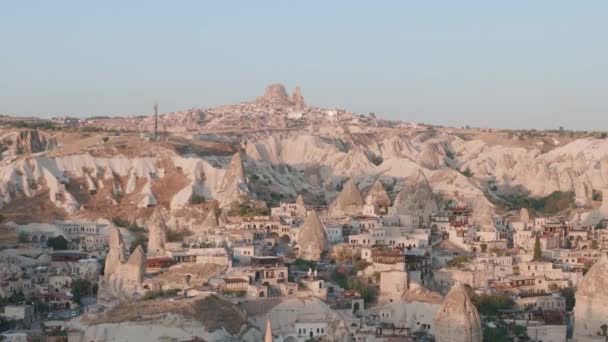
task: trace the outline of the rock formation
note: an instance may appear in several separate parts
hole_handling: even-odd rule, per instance
[[[472,218],[474,223],[480,230],[485,231],[490,231],[494,229],[494,221],[493,219],[495,211],[493,205],[483,196],[479,196],[474,200],[472,204],[473,214]]]
[[[321,342],[351,342],[352,338],[351,333],[347,325],[344,320],[333,320],[328,323],[326,335],[321,337]]]
[[[237,152],[233,156],[229,164],[226,172],[219,187],[217,196],[221,205],[229,204],[235,201],[239,201],[249,196],[249,191],[245,175],[241,153]]]
[[[111,302],[117,300],[130,299],[138,296],[143,292],[143,288],[142,284],[145,272],[146,262],[146,257],[141,245],[137,247],[125,262],[125,256],[124,245],[121,234],[118,228],[112,227],[110,233],[110,248],[105,262],[104,277],[100,280],[98,298],[101,302]]]
[[[125,245],[121,234],[118,228],[114,227],[110,228],[109,241],[109,245],[110,249],[106,257],[104,271],[104,278],[107,282],[110,276],[115,273],[119,266],[126,261],[125,249]]]
[[[327,250],[328,244],[326,233],[315,211],[311,210],[308,214],[297,236],[297,243],[299,247],[300,257],[306,260],[319,261],[323,252]]]
[[[270,319],[267,319],[266,324],[264,336],[264,342],[273,342],[272,328],[271,324]]]
[[[608,310],[606,310],[608,303],[608,279],[605,274],[608,274],[608,257],[603,252],[601,258],[590,268],[577,288],[575,296],[574,319],[574,337],[576,341],[588,341],[599,335],[602,331],[601,326],[608,323]]]
[[[440,342],[482,342],[482,332],[480,316],[476,308],[471,301],[463,285],[457,282],[448,293],[444,299],[442,304],[434,318],[435,332],[435,341]]]
[[[289,97],[284,86],[281,84],[272,84],[266,87],[265,93],[262,97],[258,98],[258,102],[264,102],[277,105],[283,105],[288,106],[293,104]]]
[[[20,131],[15,139],[11,148],[11,154],[14,155],[29,154],[42,152],[47,151],[54,149],[57,145],[55,139],[51,138],[47,139],[46,135],[42,134],[37,130],[27,130],[25,131]]]
[[[603,189],[602,194],[602,201],[600,209],[600,213],[603,217],[608,219],[608,189]]]
[[[593,191],[591,186],[588,182],[580,180],[574,183],[575,201],[576,206],[580,206],[580,207],[584,206],[588,204],[592,197],[592,191]]]
[[[305,203],[302,195],[300,194],[299,194],[296,199],[295,204],[299,205],[300,206],[305,207]],[[605,202],[608,203],[608,200]]]
[[[530,217],[529,212],[527,208],[521,208],[520,213],[520,221],[524,223],[529,224],[530,222]]]
[[[339,216],[351,214],[359,214],[364,203],[363,199],[353,177],[345,183],[341,192],[332,203],[329,208],[329,214],[333,216]]]
[[[366,204],[369,204],[382,207],[389,207],[391,204],[391,200],[379,179],[377,179],[369,190],[366,196],[365,201]]]
[[[391,211],[394,215],[401,216],[410,216],[418,223],[428,222],[430,215],[438,211],[437,203],[431,187],[422,170],[419,170],[415,177],[412,177],[406,181],[405,187],[400,191],[396,197]]]
[[[160,207],[155,207],[153,213],[147,223],[148,227],[149,234],[148,247],[148,255],[152,257],[153,256],[165,256],[166,234],[167,227],[161,211]]]
[[[294,89],[293,94],[292,92],[291,100],[294,105],[296,110],[303,110],[306,106],[304,99],[301,93],[301,90],[299,86],[296,86]]]
[[[205,218],[199,228],[194,231],[196,235],[202,235],[206,234],[213,233],[216,228],[217,228],[219,224],[218,219],[216,215],[214,210],[210,210]]]

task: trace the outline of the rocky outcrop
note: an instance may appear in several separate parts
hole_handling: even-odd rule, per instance
[[[146,257],[141,245],[137,247],[125,262],[125,246],[119,228],[111,227],[110,236],[110,249],[106,258],[104,271],[104,275],[99,284],[98,300],[101,302],[112,302],[118,300],[130,299],[138,297],[143,292],[143,288],[142,284],[146,265]]]
[[[477,227],[479,229],[483,231],[490,231],[495,229],[494,220],[495,208],[484,196],[480,196],[473,200],[472,206],[473,212],[472,219],[473,217],[473,222]]]
[[[193,231],[197,235],[202,235],[209,234],[213,233],[218,226],[219,226],[219,222],[215,212],[214,210],[210,210],[201,224]]]
[[[587,181],[583,180],[579,180],[574,183],[575,205],[581,207],[588,205],[592,198],[592,194],[593,190],[591,186]]]
[[[310,211],[307,216],[302,226],[299,231],[297,238],[297,243],[299,247],[300,257],[305,260],[319,261],[323,252],[327,250],[328,244],[326,233],[315,211]]]
[[[53,138],[49,138],[44,134],[41,133],[37,130],[28,130],[26,131],[20,131],[16,137],[11,148],[11,155],[17,155],[37,153],[42,152],[49,151],[57,147],[57,141]]]
[[[305,203],[302,195],[300,194],[299,194],[296,199],[295,204],[300,206],[304,208],[305,208]],[[608,199],[607,198],[606,203],[608,203]]]
[[[292,92],[291,100],[294,105],[296,110],[302,110],[306,108],[306,105],[303,97],[301,93],[301,90],[299,86],[296,86],[294,89],[293,94]]]
[[[272,332],[272,328],[270,319],[267,319],[264,335],[264,342],[273,342],[274,340]]]
[[[602,203],[600,209],[600,213],[603,217],[608,219],[608,189],[603,189],[602,194]]]
[[[233,156],[224,175],[217,194],[217,198],[221,205],[230,204],[235,201],[240,201],[244,198],[249,197],[250,193],[245,175],[241,153],[237,152]]]
[[[166,232],[167,230],[166,223],[162,214],[160,207],[155,207],[153,213],[147,223],[149,233],[148,248],[148,255],[152,257],[165,256],[166,252],[165,250],[166,240]]]
[[[365,199],[365,203],[368,204],[383,207],[389,207],[391,204],[391,200],[382,183],[377,179],[369,190],[367,194]]]
[[[529,212],[527,208],[521,208],[520,213],[520,221],[524,223],[529,224],[530,222],[530,216]]]
[[[423,172],[419,170],[415,177],[410,177],[406,182],[405,186],[397,195],[390,213],[397,216],[408,216],[412,218],[414,222],[419,224],[428,223],[431,214],[436,213],[438,209],[437,202],[430,185]]]
[[[598,336],[602,331],[601,326],[608,321],[608,310],[606,310],[608,303],[608,279],[605,274],[608,274],[608,257],[603,252],[601,258],[590,268],[577,288],[575,296],[574,319],[574,337],[576,341],[589,341]]]
[[[333,320],[328,322],[327,330],[326,335],[322,336],[320,341],[325,342],[351,342],[353,339],[350,331],[345,321],[343,320]]]
[[[329,208],[329,214],[332,216],[355,215],[360,213],[364,202],[360,192],[353,177],[345,183],[341,192],[332,203]]]
[[[257,99],[258,102],[263,102],[272,104],[276,105],[280,105],[289,106],[293,104],[286,91],[285,87],[281,84],[272,84],[267,86],[265,92],[263,96]]]
[[[440,342],[482,342],[482,336],[481,321],[477,309],[471,301],[463,285],[457,282],[448,293],[444,299],[442,304],[434,318],[435,334],[435,341]]]

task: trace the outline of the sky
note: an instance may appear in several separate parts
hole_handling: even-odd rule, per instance
[[[382,118],[456,126],[551,129],[608,130],[608,1],[603,0],[421,1],[186,1],[62,1],[0,1],[0,114],[50,116],[130,115],[151,113],[154,101],[158,101],[160,112],[210,107],[250,100],[262,94],[266,84],[283,83],[290,90],[299,85],[308,104],[343,108],[362,114],[373,112]]]

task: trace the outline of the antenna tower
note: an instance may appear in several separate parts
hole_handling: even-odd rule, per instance
[[[154,127],[154,141],[158,141],[158,103],[156,103],[155,102],[154,107],[155,122]]]

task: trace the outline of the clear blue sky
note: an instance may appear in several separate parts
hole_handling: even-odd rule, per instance
[[[323,106],[336,106],[363,113],[374,112],[381,117],[459,126],[534,128],[608,129],[608,0],[572,1],[550,0],[517,1],[165,1],[12,1],[0,1],[0,113],[16,115],[112,115],[149,113],[154,99],[159,101],[161,111],[212,106],[249,100],[261,94],[266,84],[281,81],[290,89],[299,84],[308,103]]]

